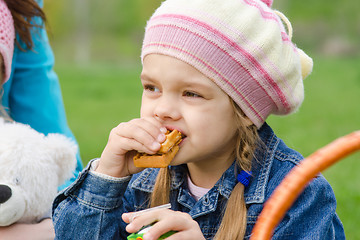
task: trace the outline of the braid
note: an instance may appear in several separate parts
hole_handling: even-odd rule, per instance
[[[170,172],[169,168],[161,168],[159,171],[154,187],[154,189],[150,197],[150,207],[153,207],[168,203],[169,203],[170,197],[170,183],[171,181]]]
[[[219,240],[234,240],[243,239],[245,235],[247,222],[247,210],[244,197],[244,192],[245,188],[243,184],[237,183],[234,188],[227,203],[224,215],[217,233],[214,239]],[[251,171],[251,165],[255,150],[257,146],[259,137],[258,138],[257,127],[254,125],[246,126],[246,119],[245,115],[237,105],[232,101],[236,117],[238,127],[237,134],[237,143],[234,155],[236,156],[237,165],[243,170],[247,171]]]

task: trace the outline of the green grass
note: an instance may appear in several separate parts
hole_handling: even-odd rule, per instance
[[[131,66],[125,69],[115,65],[110,65],[96,64],[85,67],[75,67],[71,65],[64,64],[60,64],[55,67],[61,81],[64,101],[69,124],[80,146],[80,154],[85,166],[89,160],[99,157],[107,141],[110,130],[121,122],[126,121],[139,116],[140,101],[141,95],[141,87],[139,79],[140,69]]]
[[[99,157],[106,143],[110,130],[119,123],[139,116],[141,89],[139,79],[140,65],[111,63],[105,64],[94,64],[84,67],[78,67],[63,62],[56,65],[56,69],[62,84],[63,95],[69,123],[79,143],[82,158],[85,165],[92,158]],[[360,70],[358,66],[359,59],[320,59],[314,59],[315,64],[313,73],[305,82],[305,99],[303,105],[297,113],[287,117],[271,116],[268,121],[278,135],[291,147],[299,151],[306,156],[337,138],[360,128]],[[324,172],[325,176],[333,186],[338,202],[338,213],[343,222],[348,239],[359,239],[360,231],[358,224],[360,217],[360,167],[360,153],[356,153],[332,167]]]

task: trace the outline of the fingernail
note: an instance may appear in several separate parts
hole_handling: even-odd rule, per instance
[[[162,127],[161,126],[160,131],[165,134],[167,131],[168,130],[164,127]]]
[[[123,213],[123,217],[128,218],[130,223],[132,222],[133,218],[133,213]]]
[[[160,147],[160,143],[158,142],[153,142],[152,146],[150,147],[154,150],[158,150]]]
[[[165,134],[159,134],[157,138],[157,141],[160,143],[162,143],[166,138]]]

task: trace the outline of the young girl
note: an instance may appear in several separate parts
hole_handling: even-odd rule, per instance
[[[74,184],[59,195],[54,203],[53,218],[57,239],[72,239],[79,236],[84,239],[125,239],[128,234],[138,231],[144,226],[154,224],[142,239],[153,240],[172,230],[177,232],[166,239],[248,239],[264,203],[287,173],[303,158],[299,153],[289,148],[273,132],[264,120],[271,114],[285,115],[297,110],[303,100],[303,80],[312,70],[312,60],[291,42],[291,25],[284,15],[271,9],[271,1],[247,0],[166,0],[156,11],[147,24],[142,51],[143,68],[141,78],[143,89],[141,117],[119,125],[112,130],[107,144],[99,160],[92,161]],[[336,206],[334,194],[330,186],[322,176],[318,176],[305,190],[277,228],[272,239],[345,239],[342,225],[335,212]],[[179,151],[168,169],[140,169],[135,167],[132,159],[136,152],[156,153],[165,139],[164,132],[178,129],[184,135]],[[171,202],[171,209],[160,209],[136,215],[132,212],[160,205]]]

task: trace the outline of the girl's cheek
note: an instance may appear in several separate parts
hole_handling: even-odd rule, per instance
[[[141,104],[140,111],[140,115],[141,117],[145,117],[154,116],[154,110],[155,104],[151,100],[144,98],[143,97]]]
[[[142,103],[140,110],[140,115],[142,118],[148,116],[149,116],[149,112],[148,114],[149,111],[146,106],[146,105]]]

